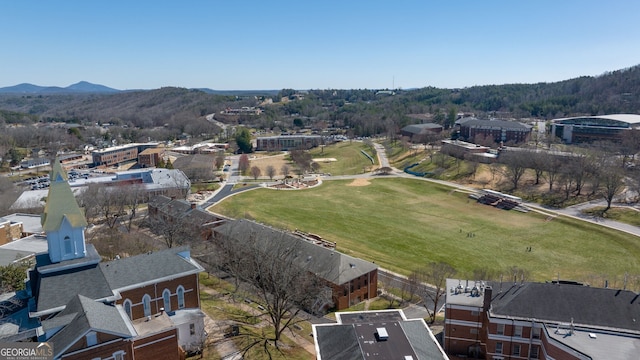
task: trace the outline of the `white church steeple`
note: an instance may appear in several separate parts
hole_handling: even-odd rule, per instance
[[[75,197],[68,182],[67,174],[64,171],[58,159],[52,163],[52,170],[50,178],[50,184],[46,204],[41,219],[42,226],[47,236],[49,258],[52,263],[56,263],[67,260],[71,260],[85,257],[86,253],[86,247],[84,233],[87,223],[83,212],[76,202]]]

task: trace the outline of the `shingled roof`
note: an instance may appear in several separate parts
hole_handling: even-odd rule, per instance
[[[196,274],[204,270],[195,260],[191,259],[188,247],[177,247],[116,260],[100,263],[100,268],[110,286],[114,291],[126,289],[132,287],[139,287],[152,283],[167,279],[171,279],[191,274]]]
[[[554,322],[569,323],[573,320],[576,325],[596,326],[601,327],[640,331],[640,295],[630,291],[605,288],[597,288],[586,286],[570,284],[544,283],[524,283],[513,285],[501,292],[497,292],[494,286],[490,312],[492,316],[503,316],[537,320],[543,322]]]
[[[55,231],[60,229],[63,219],[67,219],[72,227],[86,227],[87,223],[83,212],[76,202],[75,197],[67,181],[67,176],[62,168],[58,159],[52,164],[51,181],[43,214],[41,220],[42,227],[45,232]]]
[[[40,278],[36,302],[37,306],[37,312],[52,312],[66,305],[74,296],[81,295],[93,299],[102,299],[112,297],[113,293],[102,272],[97,265],[90,265],[87,267],[70,269],[66,271],[55,273],[50,276],[45,276]]]
[[[135,331],[132,327],[128,326],[121,313],[117,308],[88,298],[81,295],[77,295],[67,304],[65,310],[60,313],[51,319],[43,321],[43,328],[48,329],[52,329],[59,326],[63,326],[63,328],[49,339],[53,344],[56,358],[62,354],[89,332],[92,331],[113,335],[124,338],[129,338],[136,335]]]
[[[377,265],[367,261],[346,255],[334,250],[308,242],[288,232],[276,229],[248,220],[241,219],[227,222],[215,228],[216,233],[241,241],[251,237],[263,241],[265,246],[276,245],[276,242],[282,242],[285,247],[295,248],[298,254],[299,266],[334,284],[341,285],[377,269]]]

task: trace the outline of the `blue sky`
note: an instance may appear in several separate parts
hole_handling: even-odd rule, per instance
[[[204,87],[221,90],[254,89],[404,88],[432,86],[446,88],[491,84],[552,82],[587,75],[591,76],[640,64],[640,1],[565,0],[451,1],[404,0],[296,1],[143,1],[7,0],[0,3],[0,87],[26,83],[48,86],[65,86],[83,80],[119,89],[150,89],[168,86],[193,88]]]

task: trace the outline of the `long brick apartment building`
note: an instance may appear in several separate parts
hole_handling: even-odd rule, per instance
[[[537,283],[532,282],[500,283],[489,283],[452,279],[448,279],[445,309],[445,321],[443,347],[450,356],[469,358],[498,360],[515,359],[539,359],[568,360],[605,359],[610,360],[637,359],[640,346],[640,295],[627,290],[591,287],[572,282],[561,282]]]

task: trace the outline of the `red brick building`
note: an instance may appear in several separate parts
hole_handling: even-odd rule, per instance
[[[267,243],[278,242],[279,246],[286,242],[287,246],[297,248],[300,269],[310,272],[322,279],[331,290],[331,299],[334,304],[324,304],[320,307],[333,308],[341,310],[360,302],[377,296],[377,265],[370,262],[337,252],[334,247],[328,247],[307,240],[292,233],[272,228],[252,221],[242,219],[240,220],[228,221],[214,229],[214,240],[219,237],[225,237],[242,241],[247,238],[245,234],[249,234],[254,238]]]
[[[465,141],[473,142],[477,142],[480,138],[484,139],[491,138],[497,143],[503,142],[504,143],[510,142],[519,143],[527,141],[532,131],[532,126],[515,121],[501,120],[494,119],[490,120],[484,120],[472,118],[463,118],[455,122],[459,132],[459,138]]]
[[[631,291],[591,287],[571,282],[531,283],[487,283],[448,279],[445,309],[445,321],[443,347],[450,356],[498,360],[513,359],[552,359],[559,360],[590,359],[635,359],[640,345],[640,325],[637,320],[640,315],[640,304],[637,300],[639,296]]]
[[[93,246],[85,242],[84,229],[87,225],[84,215],[76,202],[60,164],[57,160],[53,166],[50,189],[42,218],[42,227],[47,236],[48,252],[36,254],[36,267],[30,271],[26,290],[19,298],[26,298],[25,307],[12,315],[22,325],[1,339],[12,341],[36,341],[53,343],[54,359],[183,359],[186,352],[196,351],[206,335],[204,331],[204,315],[200,310],[198,275],[203,269],[191,256],[188,248],[180,247],[104,262]]]
[[[139,166],[144,168],[147,167],[156,167],[160,160],[164,158],[165,154],[165,148],[149,148],[144,150],[138,154],[138,159],[137,159]]]

